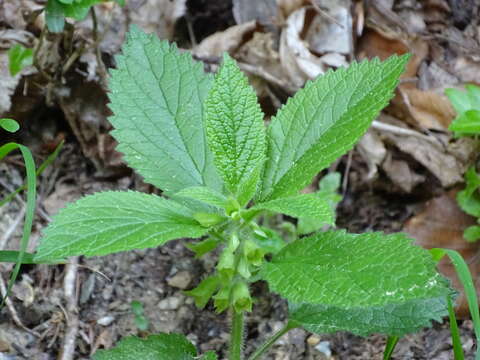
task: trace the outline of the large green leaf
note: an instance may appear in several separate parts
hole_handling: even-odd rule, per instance
[[[374,333],[380,333],[400,336],[420,330],[431,325],[431,320],[441,321],[447,313],[447,297],[443,297],[410,300],[399,303],[391,303],[384,305],[350,307],[346,308],[324,305],[316,305],[305,303],[297,305],[289,304],[290,318],[291,322],[312,332],[320,334],[342,331],[348,331],[358,335],[365,336]]]
[[[385,306],[419,300],[423,300],[447,296],[450,291],[444,280],[435,270],[435,263],[427,251],[411,244],[412,240],[401,233],[386,235],[382,233],[349,234],[343,231],[330,231],[300,239],[286,246],[261,268],[261,277],[269,283],[270,288],[293,303],[308,303],[340,307],[344,309],[366,307]]]
[[[192,217],[191,211],[179,204],[157,196],[136,192],[121,192],[109,191],[87,196],[61,210],[44,232],[44,236],[41,242],[34,260],[38,261],[53,260],[69,256],[78,255],[94,256],[135,249],[139,249],[159,246],[172,239],[187,237],[199,237],[205,234],[206,229],[200,226]]]
[[[215,78],[214,84],[206,100],[205,107],[206,132],[209,146],[214,155],[215,164],[229,191],[240,198],[244,198],[243,204],[254,195],[259,174],[265,158],[265,128],[263,122],[263,114],[257,101],[256,93],[248,83],[248,80],[238,67],[233,59],[225,54],[222,66]],[[244,196],[244,191],[251,192]],[[248,183],[252,186],[241,186]],[[250,180],[254,176],[254,181]]]
[[[386,106],[393,95],[393,91],[408,59],[408,56],[393,56],[381,63],[378,59],[353,64],[346,68],[328,72],[314,81],[310,82],[283,106],[272,121],[267,132],[267,159],[260,198],[269,199],[287,196],[295,193],[310,183],[315,175],[352,147],[361,137],[382,108]]]
[[[116,57],[118,69],[111,71],[110,88],[110,107],[115,115],[109,118],[115,129],[112,134],[119,142],[118,150],[124,153],[127,163],[145,177],[145,181],[158,187],[168,194],[172,194],[186,187],[199,186],[208,186],[216,190],[221,190],[221,181],[216,173],[212,156],[207,147],[203,124],[203,104],[212,84],[212,77],[205,74],[200,63],[195,63],[188,52],[180,53],[175,45],[169,45],[167,41],[160,41],[155,35],[147,35],[133,25],[123,47],[123,55]]]
[[[331,197],[329,194],[313,193],[308,194],[303,194],[272,200],[255,205],[252,209],[252,211],[257,210],[269,210],[285,214],[293,217],[300,218],[304,217],[318,220],[328,224],[333,224],[334,220],[334,210],[332,210],[331,201]]]
[[[108,350],[100,350],[95,353],[93,357],[94,360],[195,360],[197,353],[195,348],[184,335],[171,333],[171,334],[161,333],[163,334],[150,335],[145,339],[133,336],[122,339],[116,347]]]

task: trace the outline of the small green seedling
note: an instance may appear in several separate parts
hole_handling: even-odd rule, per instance
[[[131,304],[131,308],[135,318],[134,317],[135,324],[139,330],[144,331],[148,330],[149,326],[149,322],[147,318],[144,315],[144,309],[142,303],[138,301],[132,301]]]
[[[449,128],[453,132],[456,137],[472,136],[473,137],[480,135],[480,87],[473,85],[466,85],[466,91],[462,91],[457,89],[447,89],[445,92],[457,113],[457,117],[454,119]],[[475,217],[480,221],[480,195],[479,191],[480,185],[480,177],[474,167],[470,167],[465,174],[466,188],[457,194],[457,201],[462,210]],[[477,241],[480,237],[480,226],[474,225],[467,228],[464,232],[464,237],[467,241],[472,242]]]
[[[201,309],[212,300],[217,313],[228,311],[232,320],[228,360],[243,360],[244,315],[255,305],[250,293],[251,283],[265,280],[271,290],[289,301],[289,318],[284,327],[248,358],[259,359],[276,340],[291,329],[301,327],[319,334],[342,331],[363,335],[381,332],[395,337],[416,331],[447,315],[447,297],[452,296],[447,281],[436,272],[434,261],[428,251],[414,245],[405,234],[385,234],[378,232],[351,234],[341,230],[317,231],[323,224],[334,224],[336,197],[322,185],[318,192],[306,194],[300,193],[317,174],[354,146],[390,99],[409,56],[393,56],[382,63],[377,59],[353,64],[348,68],[331,71],[309,83],[285,104],[266,127],[255,93],[233,59],[226,55],[216,77],[204,73],[202,64],[194,62],[189,54],[134,27],[129,33],[122,55],[116,58],[118,68],[111,71],[110,91],[113,131],[127,162],[150,183],[163,190],[163,197],[132,191],[109,191],[87,196],[61,210],[44,232],[34,261],[54,261],[77,255],[96,256],[129,250],[156,247],[174,239],[199,238],[190,248],[200,257],[216,248],[220,255],[214,272],[205,276],[198,286],[186,292]],[[144,339],[132,337],[122,340],[115,349],[97,351],[93,359],[216,359],[212,352],[199,356],[194,346],[179,334],[157,334]],[[299,234],[315,231],[312,235],[286,241],[263,220],[272,212],[298,219]]]

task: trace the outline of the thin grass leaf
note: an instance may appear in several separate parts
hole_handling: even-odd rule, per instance
[[[464,354],[461,341],[454,308],[450,297],[447,297],[447,300],[449,316],[450,328],[452,340],[454,355],[454,360],[464,360]]]
[[[480,318],[477,295],[469,269],[461,255],[456,250],[435,248],[433,250],[436,258],[440,259],[443,255],[447,254],[455,268],[459,279],[464,289],[473,323],[477,342],[477,350],[475,358],[476,360],[480,360],[480,349],[478,345],[480,342]]]
[[[36,171],[36,175],[37,177],[42,174],[45,169],[56,159],[62,147],[63,147],[64,141],[61,141],[59,145],[57,147],[52,154],[50,154],[44,162],[40,165]],[[24,190],[27,189],[27,184],[23,184],[23,185],[19,187],[0,201],[0,207],[11,201],[15,196]]]
[[[27,178],[27,205],[22,237],[20,245],[20,250],[16,264],[11,276],[7,287],[7,291],[0,305],[1,309],[19,273],[22,262],[27,249],[32,227],[33,219],[35,211],[36,191],[36,186],[35,165],[32,154],[28,148],[20,144],[14,143],[8,143],[0,147],[0,161],[9,153],[14,150],[19,149],[21,152],[25,162]]]

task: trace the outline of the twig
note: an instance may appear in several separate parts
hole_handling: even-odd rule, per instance
[[[36,337],[40,338],[40,334],[39,333],[35,331],[30,329],[24,325],[20,319],[12,302],[9,297],[6,297],[7,289],[3,278],[0,274],[0,290],[2,297],[5,297],[5,303],[10,314],[15,324],[22,329],[35,336]]]
[[[74,257],[66,266],[66,271],[64,279],[64,291],[66,302],[66,310],[68,315],[66,321],[67,325],[60,355],[58,359],[61,360],[73,360],[74,358],[76,337],[78,333],[79,323],[77,311],[77,301],[76,282],[78,270],[78,257]]]
[[[443,148],[442,144],[433,136],[427,136],[413,130],[404,128],[374,120],[372,123],[372,128],[382,131],[390,132],[398,135],[411,136],[427,141],[439,147],[439,148]]]
[[[22,220],[25,214],[25,206],[23,206],[21,210],[19,212],[17,216],[14,220],[10,226],[5,232],[1,240],[0,241],[0,250],[4,249],[9,239],[12,235]]]

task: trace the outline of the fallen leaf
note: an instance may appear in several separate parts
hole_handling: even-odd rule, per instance
[[[455,198],[457,191],[453,190],[448,193],[427,202],[424,209],[418,214],[407,221],[405,225],[404,230],[408,233],[416,240],[416,244],[428,249],[433,248],[444,248],[453,249],[457,251],[462,255],[469,267],[479,297],[480,281],[480,259],[479,254],[480,246],[480,242],[469,243],[463,237],[463,232],[468,226],[476,224],[475,218],[468,215],[460,209]],[[464,318],[469,318],[468,305],[464,293],[453,266],[447,258],[443,258],[439,264],[439,269],[442,274],[451,279],[453,287],[460,291],[460,295],[456,302],[458,307],[456,309],[459,317]]]
[[[455,112],[448,99],[444,94],[433,90],[424,91],[413,88],[403,88],[399,88],[405,110],[415,122],[414,124],[421,129],[428,129],[445,131],[455,117]],[[398,102],[397,106],[401,106]]]
[[[230,27],[224,31],[214,33],[206,38],[198,45],[194,48],[193,53],[200,58],[221,57],[226,52],[233,56],[234,56],[236,52],[246,41],[252,37],[257,25],[256,21],[251,21],[246,23],[241,24]]]
[[[316,56],[312,54],[308,48],[307,44],[300,36],[305,24],[305,19],[307,8],[303,7],[293,12],[288,18],[286,26],[282,31],[280,39],[280,60],[283,67],[284,71],[288,76],[291,82],[298,88],[302,87],[306,81],[324,73],[326,68],[320,59]]]
[[[463,181],[462,175],[465,171],[466,165],[453,155],[448,152],[448,147],[445,148],[441,146],[417,137],[405,135],[384,132],[384,137],[394,144],[399,149],[403,152],[409,154],[436,176],[444,187],[452,186]]]
[[[367,181],[371,180],[375,178],[378,172],[378,168],[383,162],[387,154],[386,148],[382,140],[374,130],[368,130],[358,143],[356,147],[363,159],[366,163],[368,168],[368,173],[366,177]]]
[[[305,33],[305,40],[308,44],[309,49],[313,52],[320,54],[333,53],[348,55],[353,52],[352,23],[352,17],[350,11],[350,1],[344,0],[334,2],[326,0],[311,0],[316,5],[314,8],[317,13],[311,21]]]
[[[393,159],[389,153],[382,165],[382,168],[385,172],[392,182],[405,192],[410,193],[415,187],[417,185],[425,181],[425,176],[420,175],[414,172],[406,161],[402,160]]]

